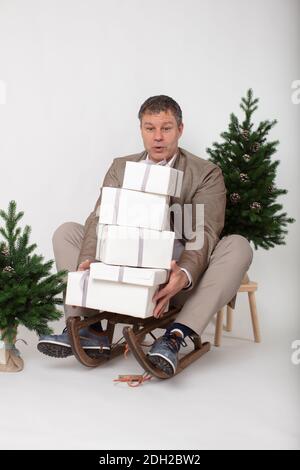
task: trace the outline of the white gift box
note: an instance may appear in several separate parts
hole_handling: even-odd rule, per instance
[[[65,304],[69,305],[80,306],[86,307],[86,300],[88,284],[89,276],[89,270],[85,270],[83,271],[69,272],[68,275]]]
[[[153,296],[161,284],[167,282],[168,274],[168,270],[158,269],[137,268],[108,265],[100,262],[90,264],[90,272],[87,291],[86,306],[95,309],[143,318],[152,316],[156,303],[151,300]]]
[[[128,161],[126,164],[123,183],[122,187],[128,189],[145,192],[178,197],[180,196],[183,177],[183,172],[167,166]]]
[[[109,225],[99,224],[98,229],[96,259],[107,264],[129,266],[169,269],[171,264],[174,241],[175,233],[170,231],[159,231],[142,228],[114,225]]]
[[[99,214],[99,223],[106,224],[131,226],[147,228],[157,230],[163,230],[168,228],[168,196],[146,193],[119,188],[109,187],[102,187],[102,193]]]

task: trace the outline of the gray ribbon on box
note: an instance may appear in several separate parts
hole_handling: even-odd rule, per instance
[[[146,167],[144,171],[144,174],[143,179],[141,185],[140,191],[145,192],[147,183],[149,178],[151,167],[154,163],[147,161],[146,162]],[[176,179],[175,181],[175,185],[174,196],[177,192],[178,185],[179,179],[179,171],[175,169],[174,169],[176,173],[175,174]],[[159,165],[162,166],[166,166],[167,161],[164,165]]]
[[[113,218],[112,223],[113,225],[117,225],[119,207],[121,188],[117,188],[116,192],[116,196],[114,201]],[[138,256],[138,260],[137,265],[140,267],[142,264],[144,246],[144,242],[142,228],[138,226],[139,230],[139,237]],[[150,170],[150,165],[147,165],[147,169],[149,167]],[[149,171],[147,174],[149,177]],[[147,180],[144,184],[146,185]]]
[[[145,192],[146,187],[149,177],[151,168],[151,164],[147,163],[145,169],[143,178],[140,190],[143,192]]]
[[[124,266],[119,266],[118,278],[118,282],[123,282],[124,276]]]
[[[139,238],[138,253],[138,257],[137,266],[140,267],[142,266],[143,255],[144,247],[143,228],[142,227],[139,227]]]
[[[135,227],[139,229],[138,248],[138,253],[137,266],[140,267],[142,266],[143,257],[144,247],[143,228],[141,227]],[[100,259],[100,252],[101,248],[107,239],[104,237],[100,237],[100,240],[99,247],[97,255],[97,259]],[[108,225],[104,225],[101,235],[103,234],[104,228]],[[96,235],[99,236],[99,235],[100,234]]]
[[[115,225],[117,224],[119,208],[120,197],[121,193],[121,188],[116,188],[116,194],[114,202],[113,217],[112,224]]]
[[[119,210],[119,205],[120,201],[121,191],[122,188],[115,188],[116,190],[116,195],[114,200],[114,204],[112,221],[112,225],[117,225],[118,216]],[[141,191],[144,192],[148,181],[151,167],[151,162],[150,164],[147,162],[143,179],[141,186]]]
[[[90,274],[90,270],[88,269],[89,270],[85,270],[81,278],[80,282],[80,286],[82,290],[82,300],[81,302],[83,307],[86,307],[87,292],[89,276]]]
[[[82,306],[86,307],[87,290],[88,286],[88,282],[90,274],[90,270],[85,270],[84,274],[82,276],[80,283],[80,285],[82,289]],[[117,281],[119,282],[123,282],[124,274],[124,266],[119,266],[118,277]]]

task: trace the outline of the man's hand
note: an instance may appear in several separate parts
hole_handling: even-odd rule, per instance
[[[90,268],[90,264],[94,261],[90,260],[86,260],[80,264],[77,269],[77,271],[82,271],[86,270]],[[76,308],[76,306],[72,305],[73,308]]]
[[[90,260],[85,260],[85,261],[81,263],[78,267],[77,271],[81,271],[86,270],[90,268],[90,264],[94,261]]]
[[[156,319],[163,315],[163,311],[169,300],[185,287],[189,284],[189,280],[185,272],[180,269],[175,260],[172,260],[171,265],[171,271],[170,275],[169,282],[162,287],[153,297],[153,302],[157,301],[157,304],[154,310],[153,314]]]

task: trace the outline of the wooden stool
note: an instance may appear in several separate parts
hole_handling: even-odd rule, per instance
[[[261,342],[261,338],[259,326],[257,310],[256,306],[255,293],[258,287],[256,282],[250,281],[248,275],[246,274],[238,291],[239,292],[247,292],[248,294],[249,304],[251,316],[254,337],[254,341],[258,343]],[[221,345],[222,332],[223,328],[224,307],[217,313],[217,318],[216,323],[214,345],[217,347]],[[227,304],[226,326],[224,328],[227,331],[232,331],[233,317],[233,311],[235,303],[235,297],[232,301]]]

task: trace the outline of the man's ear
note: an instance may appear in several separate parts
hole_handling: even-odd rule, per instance
[[[180,136],[181,138],[182,132],[183,134],[184,125],[182,122],[178,127],[180,134],[179,138]]]

